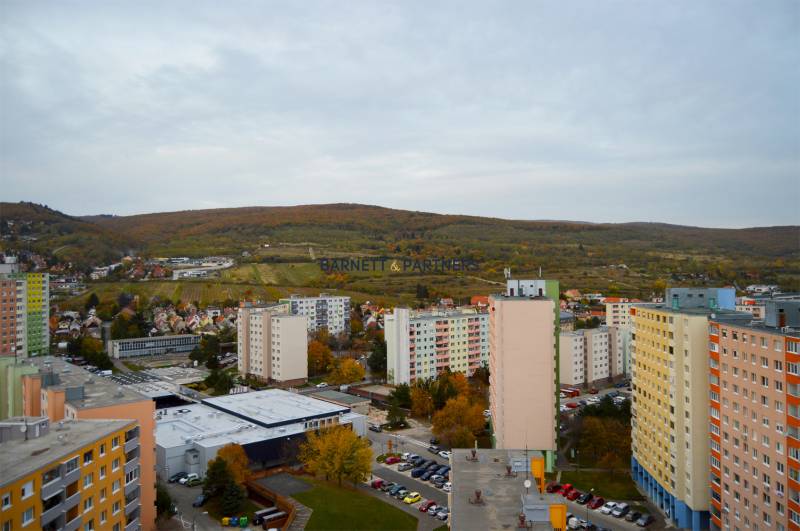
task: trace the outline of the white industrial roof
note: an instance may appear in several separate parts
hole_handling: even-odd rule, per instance
[[[239,416],[248,418],[266,427],[288,424],[310,418],[349,412],[349,408],[300,394],[277,389],[266,390],[205,399],[203,403]]]
[[[160,410],[156,420],[156,445],[169,448],[182,446],[193,443],[207,447],[214,447],[230,443],[246,444],[274,438],[273,430],[260,427],[236,417],[207,406],[200,404],[193,404]],[[300,427],[302,432],[302,423]]]

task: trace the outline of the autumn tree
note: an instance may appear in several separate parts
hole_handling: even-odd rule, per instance
[[[449,399],[443,408],[434,414],[432,421],[432,432],[446,445],[452,448],[467,448],[473,446],[477,435],[485,428],[485,420],[481,406],[470,402],[468,396],[460,396]]]
[[[329,347],[318,340],[313,340],[309,342],[307,351],[308,355],[308,371],[310,375],[317,375],[326,371],[333,362],[333,356]]]
[[[345,359],[339,360],[335,363],[334,368],[329,377],[330,381],[334,384],[345,384],[362,380],[365,375],[365,369],[355,360],[347,358]]]
[[[347,426],[335,426],[315,432],[308,432],[306,442],[300,446],[299,458],[307,470],[314,475],[325,477],[326,480],[336,480],[340,487],[344,480],[351,481],[355,484],[364,480],[370,475],[372,464],[372,451],[367,440],[359,437]]]
[[[242,446],[233,442],[224,446],[218,451],[217,456],[225,461],[232,476],[235,482],[239,484],[245,483],[251,476],[251,472],[249,468],[249,460]]]
[[[434,404],[433,399],[429,390],[421,385],[414,385],[411,389],[410,393],[411,397],[411,410],[413,416],[422,418],[427,417],[433,413],[434,409]]]

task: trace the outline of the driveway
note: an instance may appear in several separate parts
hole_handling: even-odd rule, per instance
[[[159,525],[159,529],[167,530],[192,529],[192,522],[194,521],[196,531],[215,531],[224,529],[221,524],[204,513],[205,509],[201,508],[193,508],[192,503],[198,495],[202,493],[202,486],[188,487],[176,483],[171,484],[166,484],[173,501],[177,508],[178,512],[169,522]]]

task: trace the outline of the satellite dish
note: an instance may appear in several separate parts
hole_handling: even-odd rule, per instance
[[[530,488],[532,484],[530,480],[528,479],[527,478],[524,482],[524,486],[527,490],[528,489]]]
[[[27,425],[22,425],[20,426],[20,430],[23,434],[24,433],[27,431]]]

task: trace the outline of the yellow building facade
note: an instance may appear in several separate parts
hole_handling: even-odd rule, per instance
[[[136,422],[123,420],[67,420],[50,425],[49,432],[28,440],[21,438],[0,443],[0,531],[15,531],[24,529],[63,530],[67,531],[86,530],[134,531],[140,528],[139,519],[140,505],[138,428]]]

